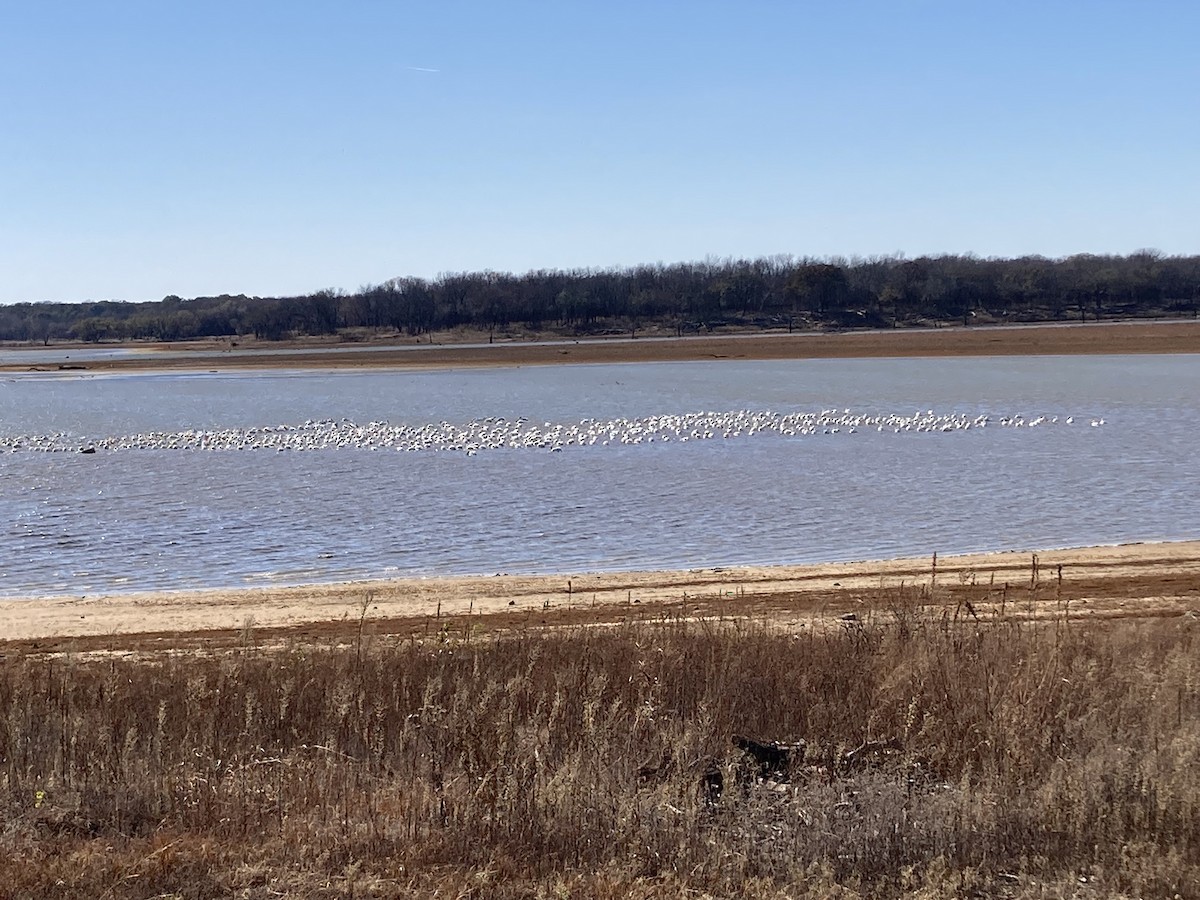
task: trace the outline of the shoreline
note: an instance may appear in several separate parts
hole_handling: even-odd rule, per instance
[[[1076,614],[1097,618],[1200,615],[1200,540],[1037,551],[1010,551],[949,556],[783,566],[735,566],[687,570],[409,578],[310,585],[109,594],[80,600],[64,596],[0,600],[1,647],[48,641],[104,646],[130,646],[150,635],[165,648],[209,635],[229,637],[255,629],[275,636],[350,633],[367,623],[393,633],[428,633],[431,622],[466,621],[503,628],[537,620],[536,624],[601,624],[629,617],[672,614],[737,616],[759,614],[799,624],[859,611],[881,611],[886,591],[906,587],[944,594],[937,603],[974,596],[978,608],[1021,588],[1032,603],[1073,603]],[[1031,606],[1031,618],[1053,611]]]
[[[225,371],[251,369],[405,369],[722,360],[727,359],[756,360],[1123,354],[1200,353],[1200,320],[1151,320],[1137,321],[953,327],[860,332],[735,333],[704,336],[570,339],[557,337],[539,342],[508,340],[495,343],[456,343],[424,344],[398,336],[389,343],[300,343],[240,345],[237,349],[209,341],[198,345],[96,345],[61,349],[66,360],[68,350],[129,352],[97,359],[82,358],[69,364],[3,359],[0,372],[12,373],[65,371],[72,374],[171,371]],[[52,350],[33,348],[6,348],[5,357],[44,355]]]
[[[640,612],[693,602],[698,614],[740,615],[758,607],[800,621],[871,604],[870,591],[897,584],[968,584],[1029,582],[1032,554],[1025,550],[942,557],[933,572],[932,557],[805,565],[732,566],[715,569],[502,576],[421,577],[299,585],[24,598],[0,600],[0,647],[23,641],[98,641],[155,634],[168,643],[182,636],[246,630],[248,626],[284,633],[319,626],[332,633],[350,621],[391,621],[397,629],[435,617],[485,616],[504,628],[515,613],[546,612],[548,621],[583,621],[611,621],[614,608],[640,606]],[[322,370],[394,369],[705,360],[1138,353],[1200,353],[1200,321],[1172,321],[965,327],[890,332],[757,334],[543,343],[362,349],[362,344],[292,347],[281,353],[197,357],[186,349],[152,350],[136,344],[136,356],[90,361],[65,375],[307,368]],[[1124,601],[1155,601],[1139,607],[1178,614],[1200,609],[1200,540],[1037,551],[1043,570],[1064,566],[1063,584],[1075,591],[1068,599],[1098,599],[1105,610],[1122,612]],[[1167,582],[1182,571],[1191,574],[1193,589]],[[30,371],[27,366],[4,364],[0,371]]]

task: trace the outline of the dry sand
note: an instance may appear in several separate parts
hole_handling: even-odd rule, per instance
[[[146,352],[130,357],[78,363],[77,369],[92,372],[167,370],[217,370],[275,368],[411,368],[540,365],[560,363],[603,363],[734,359],[757,360],[823,358],[1162,353],[1200,353],[1200,320],[1174,320],[1055,325],[992,326],[835,333],[746,333],[677,338],[605,339],[535,343],[516,341],[477,346],[415,344],[406,348],[302,343],[250,345],[259,349],[286,350],[266,355],[247,352],[245,343],[234,353],[195,358],[192,353],[221,346],[212,343],[136,346]],[[16,360],[0,365],[0,371],[57,370],[53,364],[22,363]],[[393,337],[392,343],[406,339]]]
[[[898,560],[794,566],[738,567],[677,571],[476,577],[417,578],[307,586],[191,591],[0,601],[0,628],[13,650],[219,648],[247,640],[252,625],[255,639],[354,638],[361,620],[370,634],[467,636],[480,629],[620,622],[628,618],[761,616],[800,628],[822,621],[853,621],[853,616],[884,615],[899,600],[951,609],[960,616],[1070,617],[1074,619],[1158,617],[1200,614],[1200,541],[988,554]]]

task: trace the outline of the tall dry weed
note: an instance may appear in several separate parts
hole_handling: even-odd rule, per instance
[[[489,896],[551,896],[553,882],[597,894],[638,883],[649,897],[695,890],[718,896],[778,896],[821,884],[878,896],[920,890],[1005,892],[1016,897],[1034,881],[1093,878],[1113,892],[1200,892],[1200,709],[1195,627],[1189,619],[1139,624],[1018,624],[926,615],[901,595],[890,612],[795,635],[754,622],[658,622],[456,640],[373,642],[360,631],[350,647],[243,648],[231,655],[133,659],[10,657],[0,663],[0,798],[5,814],[0,880],[31,897],[103,892],[209,896],[253,890],[255,879],[296,896],[399,895],[443,880]],[[733,745],[734,735],[804,745],[787,772],[763,779]],[[887,751],[857,758],[850,750],[886,744]]]

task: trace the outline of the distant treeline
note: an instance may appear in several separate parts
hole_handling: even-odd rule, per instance
[[[252,335],[261,340],[390,330],[415,335],[462,327],[494,332],[513,328],[571,334],[636,333],[644,328],[681,334],[725,328],[789,329],[894,327],[952,322],[966,324],[1020,321],[1086,321],[1109,318],[1196,315],[1200,297],[1200,256],[1165,256],[1153,250],[1124,256],[1077,255],[1057,260],[1036,256],[1003,260],[964,256],[811,259],[786,256],[600,270],[452,273],[434,279],[398,278],[353,292],[329,290],[293,297],[216,296],[186,300],[174,295],[152,302],[21,303],[0,307],[0,340],[32,342],[126,340],[176,341],[196,338]]]

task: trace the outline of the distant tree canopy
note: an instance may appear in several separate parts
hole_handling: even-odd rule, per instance
[[[0,340],[23,342],[133,340],[179,341],[205,337],[254,336],[261,340],[367,331],[421,334],[460,327],[492,331],[516,328],[572,334],[631,333],[650,327],[682,334],[730,327],[770,329],[872,328],[957,323],[1031,322],[1184,315],[1195,317],[1200,303],[1200,257],[1169,257],[1148,249],[1125,256],[1078,255],[1060,259],[1033,256],[1010,259],[983,259],[969,255],[916,258],[816,259],[784,256],[601,270],[538,270],[519,275],[491,272],[445,274],[435,279],[398,278],[351,293],[331,289],[294,297],[217,296],[185,300],[174,295],[153,302],[19,303],[0,307]]]

